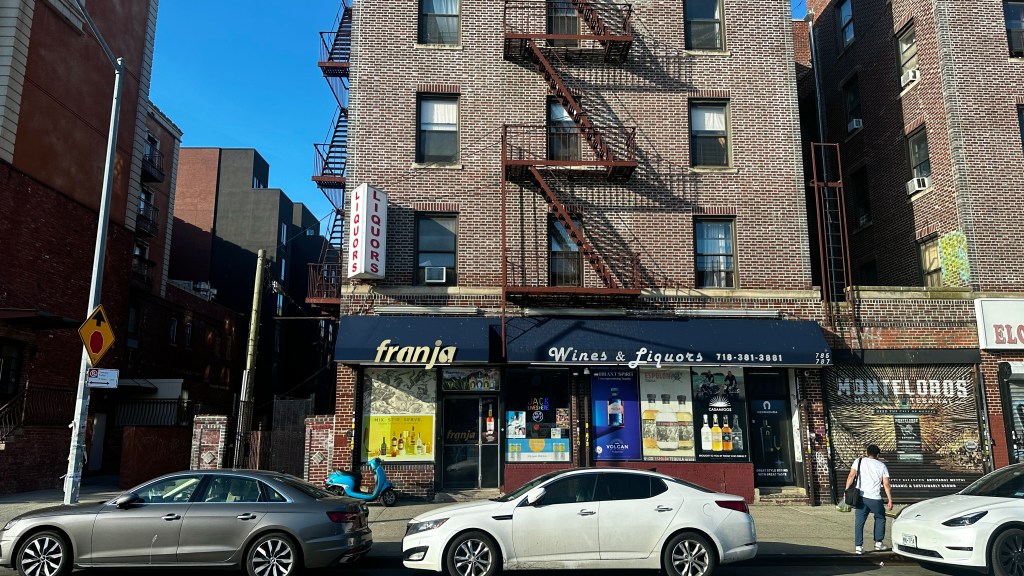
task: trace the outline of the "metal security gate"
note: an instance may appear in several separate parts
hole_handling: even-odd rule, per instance
[[[314,396],[304,399],[274,399],[272,430],[258,430],[250,433],[248,452],[248,466],[252,468],[277,471],[302,477],[304,472],[304,457],[306,440],[305,419],[313,414],[314,404]]]

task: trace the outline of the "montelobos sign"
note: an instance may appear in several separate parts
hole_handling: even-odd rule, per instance
[[[383,279],[385,274],[387,200],[386,193],[367,184],[362,184],[353,191],[351,200],[349,228],[350,232],[348,274],[348,278],[372,279]]]
[[[980,349],[1024,349],[1024,300],[1018,299],[983,298],[975,300]]]

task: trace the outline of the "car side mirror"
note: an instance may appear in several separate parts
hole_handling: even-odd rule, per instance
[[[119,509],[127,509],[133,504],[144,501],[139,495],[133,492],[129,492],[121,495],[114,502],[115,507]]]
[[[547,491],[542,487],[538,487],[529,491],[526,496],[526,500],[527,504],[532,506],[538,504],[543,498]]]

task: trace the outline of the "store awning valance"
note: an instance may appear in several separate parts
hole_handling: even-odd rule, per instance
[[[508,362],[513,363],[588,364],[608,364],[636,366],[722,364],[774,366],[818,366],[831,364],[831,354],[820,327],[814,321],[767,319],[664,319],[516,318],[508,321],[506,328]]]
[[[363,364],[429,367],[467,362],[484,363],[496,360],[500,354],[499,331],[490,330],[492,326],[500,326],[500,319],[476,317],[379,316],[343,316],[339,321],[335,358],[338,362]]]

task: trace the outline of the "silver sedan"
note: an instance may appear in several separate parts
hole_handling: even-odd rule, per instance
[[[274,472],[242,470],[186,471],[163,476],[138,486],[103,504],[49,507],[27,513],[10,520],[0,531],[0,566],[15,567],[22,576],[63,576],[75,567],[241,567],[251,576],[292,576],[303,567],[319,568],[352,562],[367,553],[373,543],[365,506],[356,500],[337,496],[295,477]]]

